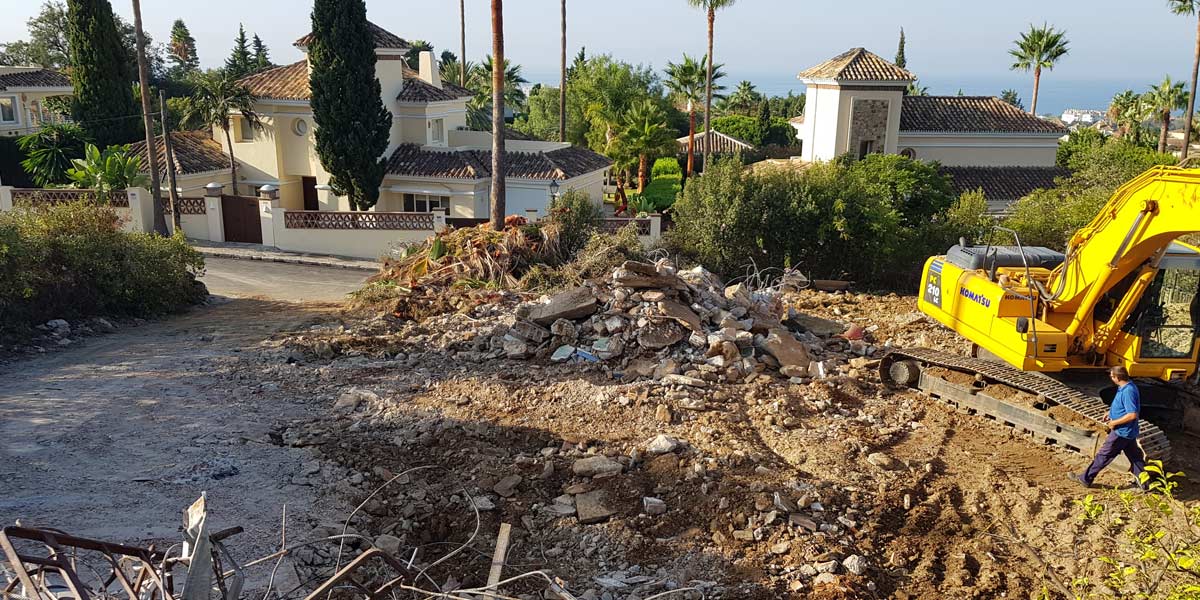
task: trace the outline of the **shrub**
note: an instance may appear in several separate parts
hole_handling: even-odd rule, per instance
[[[779,117],[772,117],[767,131],[762,133],[760,144],[764,146],[771,145],[790,147],[798,145],[797,131],[785,118]]]
[[[72,160],[74,167],[68,170],[67,174],[77,187],[85,189],[93,189],[102,193],[147,185],[150,179],[147,175],[140,173],[141,162],[138,157],[130,153],[128,146],[110,146],[101,152],[95,145],[87,144],[84,151],[84,158]]]
[[[594,202],[585,191],[572,190],[563,194],[551,203],[549,226],[557,229],[560,253],[564,260],[570,260],[588,241],[591,235],[599,226],[604,216],[602,208]]]
[[[1067,140],[1059,144],[1056,153],[1056,164],[1060,167],[1069,167],[1072,157],[1079,152],[1092,149],[1105,143],[1107,137],[1096,128],[1082,128],[1070,133]]]
[[[612,234],[594,230],[583,247],[570,262],[554,267],[543,264],[533,266],[521,279],[519,285],[523,290],[551,291],[579,285],[590,279],[609,276],[613,270],[627,260],[645,260],[645,252],[637,234],[636,226],[631,224]]]
[[[203,257],[190,247],[181,236],[169,238],[119,231],[117,214],[107,207],[75,203],[0,213],[0,333],[18,333],[33,325],[55,318],[69,319],[97,315],[124,316],[150,316],[169,312],[203,299],[205,290],[194,278],[203,268]]]
[[[762,144],[762,134],[758,119],[743,115],[728,115],[713,119],[711,123],[713,129],[756,146]]]
[[[18,146],[29,157],[21,162],[21,166],[40,187],[64,185],[70,182],[67,172],[73,165],[72,159],[83,155],[86,139],[84,130],[76,124],[48,124],[37,131],[18,138]]]
[[[682,179],[680,174],[666,175],[657,177],[648,184],[642,195],[650,202],[651,212],[660,212],[673,206],[682,188]]]
[[[665,175],[671,175],[682,176],[682,169],[677,158],[669,157],[662,157],[657,159],[653,165],[651,172],[652,179],[656,179]]]

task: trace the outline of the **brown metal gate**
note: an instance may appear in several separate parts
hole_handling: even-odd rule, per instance
[[[222,217],[225,241],[262,244],[261,220],[258,214],[259,205],[258,198],[226,195],[222,195]]]

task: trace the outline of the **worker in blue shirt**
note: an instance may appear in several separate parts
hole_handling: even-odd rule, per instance
[[[1117,365],[1109,370],[1110,379],[1118,388],[1105,421],[1109,434],[1088,468],[1083,474],[1071,473],[1070,478],[1088,487],[1092,485],[1099,473],[1123,452],[1131,465],[1130,470],[1141,488],[1140,477],[1145,465],[1145,455],[1138,442],[1139,430],[1140,395],[1137,386],[1131,382],[1129,374],[1125,367]]]

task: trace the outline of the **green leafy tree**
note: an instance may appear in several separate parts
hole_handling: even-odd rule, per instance
[[[787,96],[774,96],[769,99],[771,114],[775,117],[781,117],[786,120],[804,114],[806,95],[802,94],[797,95],[790,91]]]
[[[1075,130],[1070,133],[1067,140],[1059,143],[1056,154],[1056,164],[1060,167],[1068,167],[1073,157],[1078,153],[1090,150],[1107,142],[1107,137],[1096,128],[1088,127]]]
[[[58,0],[50,0],[43,4],[40,12],[26,21],[29,39],[0,45],[0,64],[13,65],[38,65],[46,68],[63,69],[69,64],[70,50],[67,38],[68,17],[66,4]]]
[[[675,153],[677,145],[674,137],[666,122],[666,116],[660,106],[649,99],[644,99],[630,107],[624,118],[624,128],[617,143],[625,148],[628,154],[638,156],[638,193],[643,193],[647,184],[650,171],[650,161],[661,156]]]
[[[85,131],[88,137],[105,146],[133,141],[141,135],[140,116],[130,85],[134,78],[130,69],[129,56],[120,34],[108,0],[69,0],[68,5],[68,20],[67,35],[72,67],[70,73],[73,89],[72,117]]]
[[[458,58],[456,54],[449,50],[443,50],[440,54],[439,59],[439,64],[443,66],[447,64],[457,62]],[[453,79],[449,79],[449,81],[458,81]]]
[[[713,120],[713,130],[733,137],[756,146],[762,145],[762,132],[758,120],[752,117],[737,114],[719,117]]]
[[[316,151],[325,169],[331,176],[329,184],[338,195],[347,196],[353,210],[365,210],[375,205],[386,167],[384,153],[387,148],[392,117],[381,99],[381,85],[375,74],[376,57],[366,17],[364,0],[315,0],[312,16],[312,42],[309,47],[311,102],[315,122]]]
[[[1011,89],[1006,89],[1001,92],[1001,99],[1007,103],[1022,110],[1025,109],[1023,102],[1016,90],[1009,88]]]
[[[686,172],[689,177],[694,173],[696,109],[704,96],[707,70],[703,60],[698,61],[685,53],[680,63],[667,62],[665,85],[674,101],[683,105],[687,111],[689,124],[688,129],[687,164]]]
[[[897,52],[894,61],[895,65],[901,68],[906,68],[907,64],[905,49],[906,41],[904,29],[901,27]]]
[[[237,79],[254,72],[254,58],[251,52],[248,39],[245,32],[243,25],[239,23],[239,27],[238,34],[234,41],[234,46],[229,57],[225,61],[225,70],[232,78]]]
[[[516,112],[524,105],[526,98],[522,86],[529,82],[522,76],[522,66],[512,63],[507,57],[504,61],[503,79],[504,83],[504,98],[506,106]],[[492,94],[492,81],[490,76],[493,71],[493,57],[488,55],[478,69],[485,75],[476,79],[479,85],[477,92],[477,99],[481,100],[486,97],[487,101],[482,104],[490,106]]]
[[[653,71],[647,67],[635,66],[616,60],[607,55],[598,55],[586,59],[573,65],[569,79],[569,91],[567,101],[567,140],[576,145],[584,145],[611,158],[612,142],[621,129],[623,116],[629,107],[643,99],[662,97],[662,89]]]
[[[268,69],[274,66],[269,57],[269,51],[265,44],[256,33],[252,39],[253,59],[252,57],[253,67],[255,72]]]
[[[405,60],[411,69],[419,69],[419,57],[421,52],[428,51],[432,52],[434,48],[432,44],[424,40],[415,40],[410,43],[408,52],[405,55]]]
[[[1184,136],[1185,140],[1192,140],[1195,108],[1195,99],[1197,92],[1197,81],[1200,74],[1200,0],[1168,0],[1168,5],[1175,14],[1194,17],[1198,18],[1193,59],[1193,67],[1191,75],[1189,99],[1185,115],[1185,123]],[[1189,154],[1189,144],[1185,143],[1182,152],[1182,157],[1187,158]]]
[[[708,59],[706,83],[706,95],[704,128],[706,132],[711,131],[712,103],[715,91],[714,86],[715,56],[714,51],[715,17],[716,11],[733,6],[736,0],[688,0],[690,5],[705,10],[707,22],[707,51],[705,55]],[[706,135],[704,147],[704,156],[706,166],[710,154],[711,146]]]
[[[1034,71],[1034,85],[1030,112],[1036,115],[1042,69],[1052,70],[1060,60],[1069,53],[1069,44],[1065,33],[1045,24],[1039,28],[1031,25],[1028,32],[1021,33],[1019,39],[1014,42],[1014,48],[1009,51],[1014,60],[1011,70]]]
[[[135,187],[145,187],[149,182],[149,177],[142,173],[143,167],[139,157],[130,153],[128,145],[110,146],[101,152],[94,144],[87,144],[82,158],[73,159],[73,167],[66,172],[77,188],[95,190],[102,199],[113,192]]]
[[[513,125],[514,129],[539,140],[552,140],[557,138],[558,126],[559,98],[559,89],[548,86],[535,86],[530,92],[527,99],[525,112],[516,118]]]
[[[254,110],[255,98],[244,85],[237,82],[230,74],[217,71],[213,71],[197,76],[194,93],[187,101],[180,121],[204,129],[220,128],[224,134],[228,151],[233,195],[239,195],[239,182],[233,142],[230,134],[233,124],[233,115],[242,120],[253,129],[262,129],[261,118]]]
[[[72,123],[47,125],[34,132],[21,137],[16,142],[27,158],[21,162],[22,167],[39,187],[47,187],[68,184],[71,180],[67,173],[72,166],[74,158],[82,156],[86,142],[86,134],[82,128]]]
[[[1173,82],[1168,75],[1156,86],[1152,86],[1149,91],[1145,93],[1143,97],[1151,112],[1160,120],[1161,124],[1158,146],[1158,152],[1163,153],[1167,151],[1167,144],[1172,114],[1175,110],[1186,108],[1189,101],[1182,82]]]
[[[195,41],[184,21],[180,19],[176,19],[173,24],[169,41],[168,59],[171,63],[171,74],[173,78],[181,79],[191,76],[199,71],[199,61]]]

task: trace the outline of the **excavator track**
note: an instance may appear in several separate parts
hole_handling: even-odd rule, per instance
[[[960,409],[986,417],[1059,449],[1091,457],[1103,430],[1103,420],[1109,409],[1100,397],[1082,392],[1042,374],[1025,372],[1004,364],[956,355],[925,348],[893,350],[880,361],[880,375],[883,382],[894,387],[907,387],[919,389]],[[1148,457],[1166,462],[1171,453],[1169,441],[1160,427],[1140,419],[1140,442]],[[988,394],[988,386],[1001,384],[1036,397],[1034,403],[1014,402],[1005,398],[1005,394]],[[955,383],[928,373],[931,366],[972,376],[974,380],[969,386]],[[1119,467],[1129,465],[1121,455],[1114,463]],[[1075,414],[1064,416],[1063,408]]]

